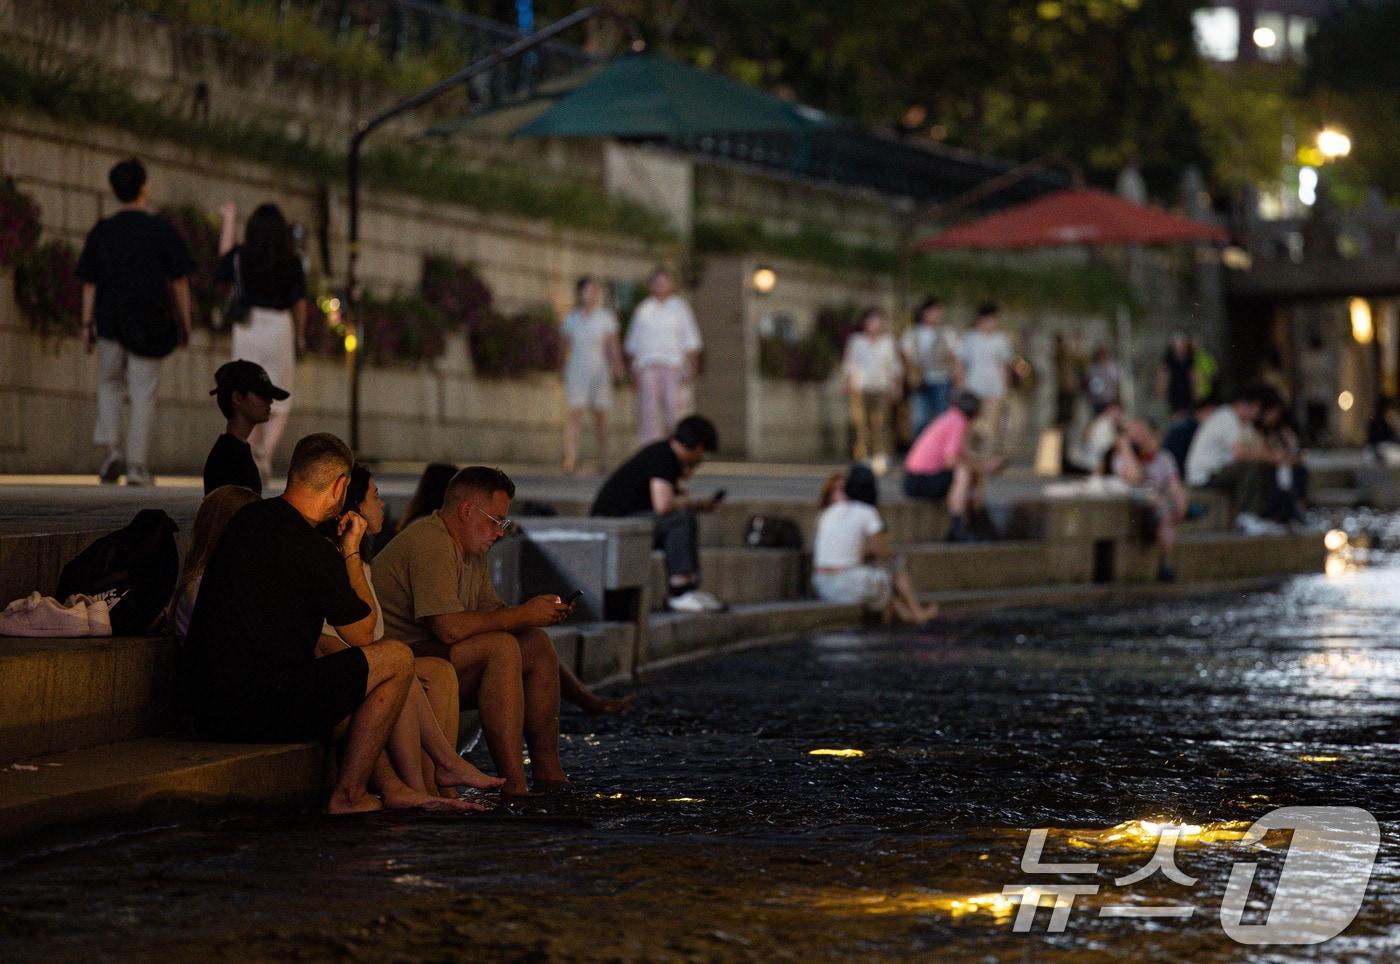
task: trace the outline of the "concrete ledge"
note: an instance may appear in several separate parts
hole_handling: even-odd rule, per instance
[[[132,814],[164,801],[212,805],[249,802],[281,804],[313,800],[323,789],[328,754],[321,744],[260,745],[203,743],[156,738],[82,749],[35,759],[35,770],[0,769],[0,838],[14,837],[43,827]]]
[[[731,605],[800,598],[805,590],[808,554],[797,550],[748,548],[711,548],[702,548],[700,555],[704,588]],[[667,596],[667,583],[663,552],[656,551],[651,554],[649,584],[654,608],[664,609]]]
[[[1252,536],[1236,531],[1183,533],[1177,547],[1175,568],[1180,579],[1191,581],[1225,580],[1297,574],[1324,571],[1327,554],[1322,533],[1317,531],[1268,536]],[[1133,542],[1120,544],[1115,576],[1118,582],[1145,582],[1155,578],[1157,553],[1155,545]]]
[[[67,639],[0,637],[0,762],[151,736],[168,730],[174,724],[171,703],[177,645],[172,637],[118,637]]]
[[[25,597],[36,590],[48,596],[54,593],[63,566],[96,539],[121,526],[107,528],[0,534],[0,609],[13,600]]]
[[[916,591],[923,592],[1067,583],[1088,583],[1094,580],[1095,550],[1090,541],[1045,541],[1031,540],[977,543],[905,545],[895,549],[905,556],[907,570]]]
[[[734,607],[727,612],[710,614],[663,613],[654,615],[650,622],[650,640],[641,669],[653,668],[679,657],[690,657],[712,651],[734,641],[797,636],[815,629],[858,624],[862,617],[861,608],[810,600],[795,600]]]

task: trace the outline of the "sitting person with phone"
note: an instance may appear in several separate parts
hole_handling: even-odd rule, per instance
[[[589,514],[596,517],[646,516],[654,521],[654,547],[664,550],[669,592],[668,608],[685,612],[721,612],[725,605],[712,595],[699,589],[700,575],[698,528],[695,513],[714,511],[723,495],[722,491],[709,499],[694,499],[685,492],[685,481],[718,445],[716,428],[709,420],[696,414],[682,419],[669,439],[648,444],[615,470],[600,489]]]
[[[447,659],[457,671],[462,705],[474,704],[480,711],[483,729],[505,795],[520,796],[529,792],[521,752],[522,735],[529,748],[534,790],[549,790],[568,782],[559,755],[559,720],[561,689],[581,684],[561,667],[550,639],[541,629],[565,620],[574,607],[555,594],[539,595],[518,606],[505,606],[492,584],[486,555],[494,543],[514,529],[507,515],[516,487],[507,475],[494,467],[470,466],[459,471],[449,483],[442,507],[405,528],[378,554],[374,568],[374,587],[383,608],[387,633],[408,643],[416,656],[437,656]]]

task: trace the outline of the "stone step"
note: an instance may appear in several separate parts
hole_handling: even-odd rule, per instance
[[[1083,540],[1012,540],[1008,541],[961,543],[930,543],[896,546],[896,551],[904,557],[906,569],[916,592],[931,592],[1055,584],[1090,583],[1095,579],[1095,543]]]
[[[145,815],[158,819],[150,810],[164,806],[308,803],[318,800],[326,785],[328,753],[322,744],[288,744],[266,745],[205,743],[168,738],[154,738],[114,743],[32,758],[25,763],[0,767],[0,839],[13,838],[47,827],[99,820],[109,829],[113,818]]]
[[[816,600],[791,600],[732,607],[727,612],[707,614],[656,613],[652,616],[640,666],[642,671],[683,658],[689,658],[737,643],[748,643],[796,636],[819,629],[857,624],[863,619],[860,607],[828,603]]]
[[[1189,581],[1229,580],[1320,572],[1325,568],[1327,552],[1321,531],[1255,536],[1236,531],[1184,533],[1177,546],[1175,565],[1178,578]],[[1156,579],[1157,551],[1151,544],[1121,543],[1115,563],[1116,582],[1125,583],[1144,582]]]
[[[163,733],[173,725],[172,703],[176,650],[174,638],[153,636],[68,639],[0,637],[0,763],[28,756],[72,750]]]
[[[11,600],[22,598],[35,591],[45,595],[54,595],[63,566],[96,539],[113,530],[105,529],[80,528],[69,531],[56,530],[46,521],[40,531],[24,533],[16,532],[0,533],[0,609]]]
[[[704,588],[728,604],[733,605],[797,598],[805,594],[809,554],[796,550],[732,547],[726,548],[706,547],[700,553]],[[667,595],[667,581],[663,553],[655,550],[651,556],[650,581],[650,599],[654,610],[665,610]]]

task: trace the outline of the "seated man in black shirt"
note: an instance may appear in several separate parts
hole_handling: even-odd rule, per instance
[[[334,435],[318,434],[301,439],[293,453],[284,495],[246,505],[229,523],[207,565],[182,654],[182,687],[198,733],[205,739],[234,742],[294,742],[344,737],[343,758],[327,812],[348,813],[388,808],[481,809],[475,806],[414,791],[397,778],[384,753],[385,742],[414,681],[413,653],[402,641],[372,639],[378,610],[363,571],[359,547],[367,523],[357,512],[342,512],[352,464],[350,449]],[[322,625],[328,621],[352,647],[321,658],[314,656]],[[319,534],[315,526],[338,520],[336,541]],[[371,779],[383,801],[369,794]]]
[[[717,433],[713,424],[703,416],[693,415],[682,419],[669,439],[648,444],[615,470],[602,486],[591,509],[591,516],[618,517],[645,515],[654,518],[654,547],[665,550],[670,609],[689,612],[720,611],[725,606],[710,593],[699,590],[700,574],[696,512],[713,511],[718,499],[695,500],[686,493],[684,481],[701,463],[707,453],[717,450]]]
[[[204,491],[206,495],[222,485],[240,485],[262,495],[262,478],[254,459],[248,439],[254,427],[269,420],[272,402],[285,400],[290,397],[287,391],[273,385],[267,371],[256,363],[240,359],[222,364],[215,374],[216,386],[209,394],[215,395],[219,409],[227,420],[226,431],[217,439],[208,456],[203,471]]]

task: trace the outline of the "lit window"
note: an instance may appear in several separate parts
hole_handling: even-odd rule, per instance
[[[1232,62],[1238,58],[1240,38],[1240,23],[1238,11],[1229,7],[1213,7],[1195,11],[1192,17],[1197,47],[1202,56],[1215,61]]]
[[[1289,18],[1287,32],[1288,48],[1290,55],[1300,60],[1305,57],[1307,40],[1316,32],[1316,24],[1314,20],[1304,17],[1294,16]]]
[[[1283,14],[1261,11],[1256,16],[1256,25],[1253,36],[1257,55],[1261,61],[1280,62],[1285,58],[1286,52],[1285,38],[1287,30],[1286,19]]]

